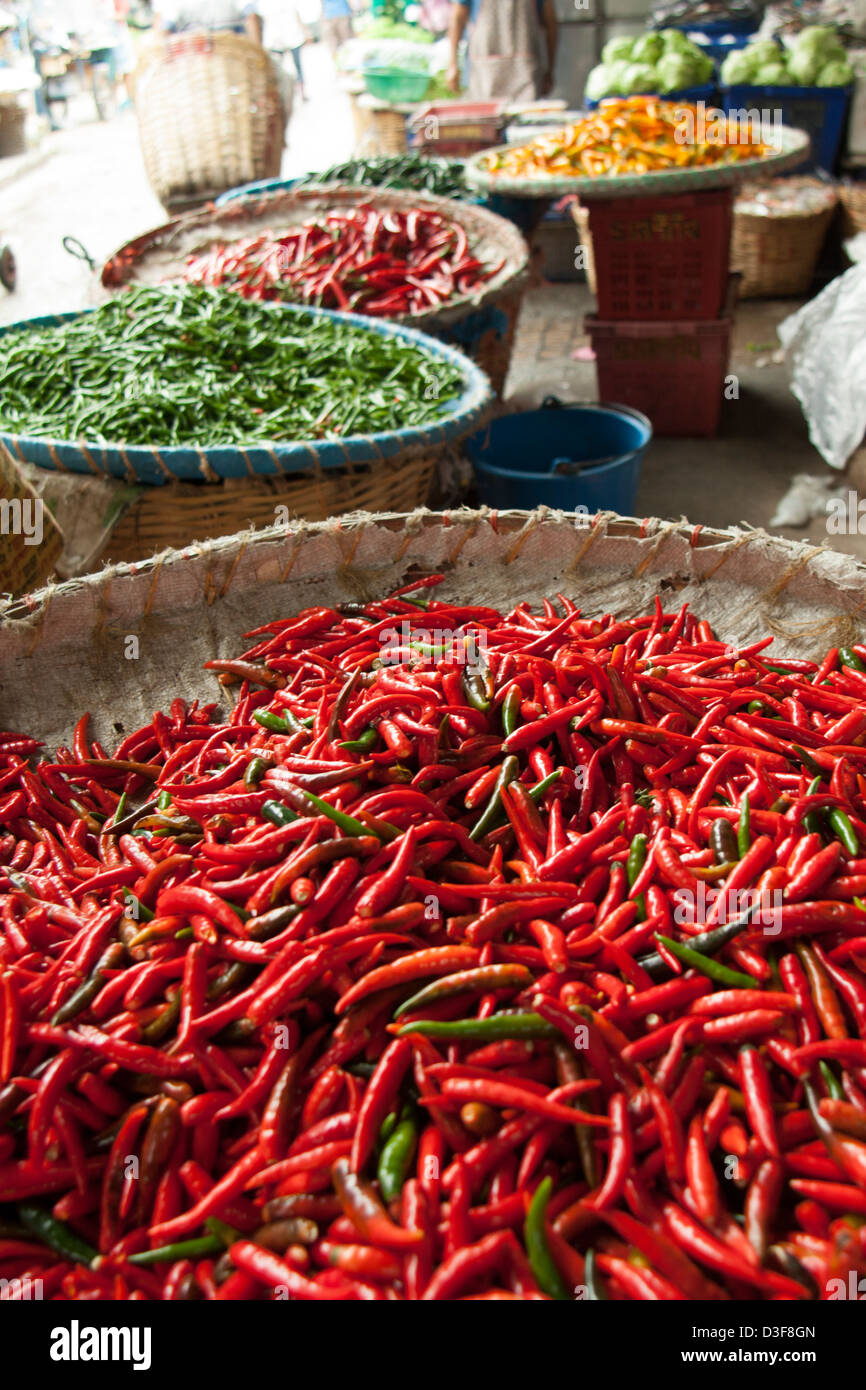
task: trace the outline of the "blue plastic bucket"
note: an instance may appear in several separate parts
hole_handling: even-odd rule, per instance
[[[474,467],[481,502],[498,509],[531,509],[540,504],[568,511],[584,508],[591,513],[604,509],[629,514],[633,508],[644,450],[653,436],[649,418],[633,408],[616,404],[584,403],[567,406],[549,397],[540,409],[501,416],[469,439],[464,448]],[[562,473],[553,470],[571,464],[580,471]]]

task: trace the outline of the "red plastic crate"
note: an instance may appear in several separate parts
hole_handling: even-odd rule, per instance
[[[638,198],[587,201],[597,280],[598,317],[602,320],[651,320],[655,321],[710,320],[718,317],[723,307],[728,279],[733,197],[731,188],[698,193]]]
[[[456,100],[431,104],[419,109],[409,120],[409,143],[412,148],[438,156],[449,157],[467,156],[497,144],[500,139],[505,120],[503,103],[499,101],[468,102]]]
[[[652,322],[603,321],[591,315],[584,320],[596,357],[599,400],[632,406],[648,416],[658,436],[710,436],[717,433],[729,358],[732,318],[728,315],[708,321]]]

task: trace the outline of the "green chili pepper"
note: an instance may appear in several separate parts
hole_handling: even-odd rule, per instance
[[[534,786],[528,789],[528,794],[534,802],[538,802],[548,789],[559,779],[563,772],[563,768],[557,768],[540,781]]]
[[[730,822],[723,817],[719,817],[713,823],[710,833],[709,842],[717,864],[727,864],[735,862],[739,856],[739,851],[736,835]]]
[[[355,740],[346,741],[340,742],[338,746],[343,749],[350,752],[365,753],[374,747],[378,740],[378,731],[375,727],[370,726]]]
[[[509,690],[502,705],[501,715],[503,731],[506,737],[510,736],[518,726],[522,698],[520,688],[514,684]]]
[[[377,1171],[377,1176],[382,1196],[387,1203],[399,1196],[411,1166],[417,1144],[418,1132],[414,1119],[408,1118],[401,1121],[386,1140],[380,1153]]]
[[[829,810],[828,819],[830,825],[850,855],[856,857],[859,853],[859,840],[856,832],[847,814],[840,807],[834,807]]]
[[[806,813],[803,818],[803,825],[807,833],[820,833],[824,826],[825,813],[821,808]],[[822,782],[822,775],[814,776],[807,789],[806,796],[811,796],[817,793]]]
[[[401,833],[398,828],[384,823],[375,829],[337,809],[321,798],[305,789],[303,795],[321,815],[325,815],[349,835],[358,836],[376,835],[381,839],[388,839],[395,838]]]
[[[417,1020],[404,1025],[399,1031],[399,1035],[417,1033],[427,1037],[484,1042],[512,1039],[543,1039],[561,1037],[558,1029],[534,1012],[522,1012],[508,1013],[503,1012],[479,1019],[437,1020]]]
[[[288,734],[290,729],[286,718],[271,711],[265,710],[254,710],[252,719],[262,727],[272,732]]]
[[[746,792],[742,800],[737,831],[737,845],[739,857],[743,858],[747,853],[751,844],[750,815],[750,803],[748,791]]]
[[[171,794],[166,791],[162,791],[157,798],[156,805],[156,809],[160,811],[165,811],[171,807]]]
[[[244,775],[244,784],[249,788],[255,788],[261,780],[267,770],[273,765],[271,760],[258,756],[254,756],[247,765]]]
[[[839,655],[842,663],[859,672],[866,672],[866,666],[857,654],[851,648],[845,647],[839,647]]]
[[[829,1095],[832,1099],[845,1100],[845,1092],[843,1087],[830,1066],[825,1060],[821,1059],[818,1064],[819,1069],[827,1087]]]
[[[793,749],[801,760],[806,770],[814,777],[823,777],[823,769],[807,751],[798,745],[793,745]]]
[[[491,795],[487,805],[478,820],[469,833],[470,838],[474,840],[480,839],[488,831],[494,827],[501,813],[501,795],[503,787],[507,785],[519,775],[520,767],[518,758],[514,755],[508,755],[503,761]]]
[[[46,1245],[65,1259],[78,1263],[89,1265],[98,1258],[98,1251],[86,1242],[66,1224],[58,1220],[48,1211],[31,1202],[18,1203],[17,1213],[22,1224]]]
[[[552,1179],[546,1176],[537,1187],[530,1203],[524,1226],[525,1243],[531,1266],[540,1288],[553,1299],[563,1301],[571,1300],[572,1295],[549,1249],[545,1227],[546,1212],[552,1191]]]
[[[221,1253],[225,1248],[224,1242],[218,1236],[211,1234],[147,1250],[127,1257],[130,1263],[138,1265],[147,1265],[164,1262],[174,1262],[184,1259],[192,1259],[207,1255]]]
[[[647,838],[645,834],[639,832],[633,838],[630,846],[626,864],[626,875],[629,888],[633,886],[645,864],[647,852]],[[638,911],[638,920],[645,920],[645,899],[642,893],[636,900]]]
[[[147,922],[153,921],[155,915],[154,912],[147,908],[140,900],[130,889],[125,887],[123,890],[125,900],[133,906],[133,911],[131,915],[135,916],[136,920]]]
[[[268,800],[261,806],[261,814],[269,821],[276,826],[285,826],[299,819],[298,814],[282,802],[275,800]]]
[[[491,701],[491,694],[488,681],[482,673],[475,671],[464,671],[462,677],[463,688],[468,702],[472,707],[481,712],[485,712],[490,709]]]
[[[656,939],[662,942],[669,951],[684,963],[698,970],[709,978],[733,988],[754,988],[759,983],[752,976],[733,970],[710,958],[692,946],[688,946],[660,933],[656,933]]]

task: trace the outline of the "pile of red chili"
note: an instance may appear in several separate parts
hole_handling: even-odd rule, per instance
[[[386,317],[426,313],[456,296],[471,294],[502,269],[504,262],[489,264],[472,253],[465,228],[434,211],[419,209],[405,211],[362,205],[345,211],[333,211],[316,221],[310,220],[280,235],[268,231],[188,257],[184,277],[187,282],[235,290],[247,298],[270,300],[280,299]]]
[[[168,1299],[820,1299],[866,1269],[866,647],[832,650],[823,662],[765,659],[768,640],[733,650],[684,609],[627,621],[584,618],[567,597],[503,613],[436,601],[431,578],[378,602],[308,610],[255,631],[243,659],[210,661],[232,713],[177,700],[108,755],[80,720],[70,745],[50,757],[30,738],[0,734],[0,1216],[0,1270],[13,1297],[39,1279],[43,1298]]]

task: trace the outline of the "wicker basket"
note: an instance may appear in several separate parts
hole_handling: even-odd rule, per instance
[[[859,183],[839,183],[837,191],[843,210],[843,237],[852,237],[866,230],[866,182]]]
[[[501,396],[509,366],[518,312],[528,280],[529,249],[515,224],[479,206],[406,191],[388,189],[335,187],[329,188],[296,188],[234,200],[218,208],[174,221],[141,236],[118,250],[103,266],[100,277],[102,289],[113,292],[130,283],[158,284],[181,275],[188,256],[205,250],[210,244],[236,240],[265,228],[285,228],[330,210],[366,204],[403,210],[419,207],[441,214],[463,226],[479,259],[502,264],[502,268],[472,295],[455,296],[442,307],[426,313],[395,319],[460,348],[489,376],[495,392]]]
[[[101,558],[115,562],[140,560],[169,547],[180,548],[189,543],[230,534],[249,528],[271,526],[280,519],[320,521],[352,511],[410,511],[428,502],[437,457],[431,453],[346,469],[337,473],[317,470],[291,478],[228,480],[218,483],[170,484],[162,488],[148,488],[114,526]]]
[[[280,173],[286,119],[277,71],[269,54],[248,37],[228,32],[181,34],[152,44],[142,54],[133,79],[142,150],[147,176],[157,196],[167,209],[207,201],[242,182],[276,176]]]
[[[835,200],[817,211],[774,215],[765,215],[743,211],[735,200],[730,259],[730,270],[742,273],[739,298],[793,297],[806,294],[811,284],[827,231],[835,210]]]

